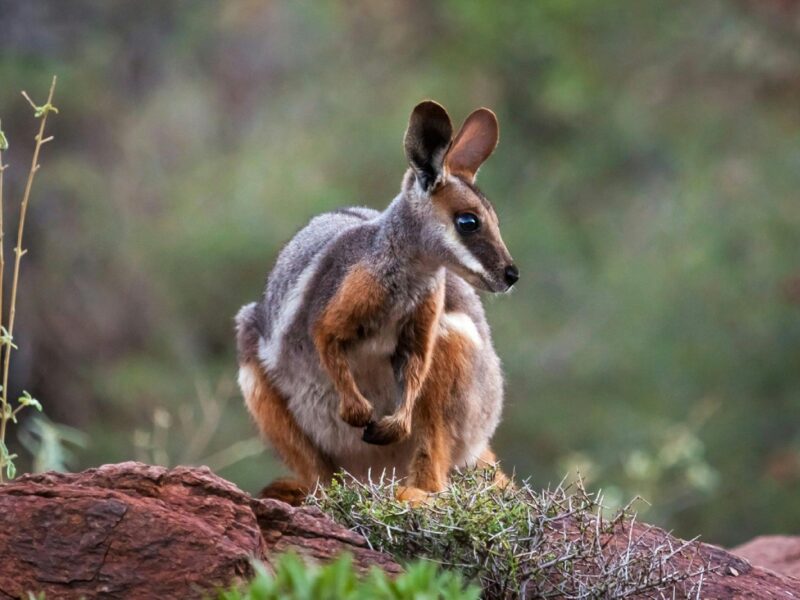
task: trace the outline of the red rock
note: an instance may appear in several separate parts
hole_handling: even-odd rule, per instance
[[[734,553],[748,560],[754,565],[765,568],[800,579],[800,536],[788,536],[775,535],[771,536],[760,536],[731,550]]]
[[[314,562],[327,560],[347,550],[361,569],[375,564],[392,573],[401,569],[389,556],[370,550],[363,538],[337,525],[316,510],[291,507],[275,500],[256,500],[204,468],[178,468],[170,470],[130,462],[72,474],[49,473],[24,477],[0,487],[0,598],[26,598],[27,591],[44,591],[48,600],[60,598],[201,598],[206,592],[252,576],[251,557],[267,561],[275,553],[292,547]]]

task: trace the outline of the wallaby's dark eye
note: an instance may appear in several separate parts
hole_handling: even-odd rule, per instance
[[[475,233],[480,227],[480,220],[475,214],[466,212],[456,215],[455,220],[455,224],[458,231],[463,234]]]

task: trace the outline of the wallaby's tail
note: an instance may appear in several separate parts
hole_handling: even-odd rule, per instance
[[[235,318],[236,328],[237,352],[239,364],[243,365],[251,361],[256,362],[257,360],[259,339],[262,331],[262,325],[257,314],[257,303],[253,302],[242,307]]]

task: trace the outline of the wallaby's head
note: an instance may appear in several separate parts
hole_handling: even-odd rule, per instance
[[[454,137],[450,118],[442,106],[432,101],[424,101],[413,109],[404,141],[405,152],[411,168],[403,185],[417,216],[415,220],[422,229],[419,238],[424,246],[425,253],[456,273],[477,288],[494,292],[506,292],[519,278],[519,273],[501,237],[497,216],[491,204],[474,184],[478,170],[497,145],[499,132],[496,114],[485,108],[480,108],[471,113]]]

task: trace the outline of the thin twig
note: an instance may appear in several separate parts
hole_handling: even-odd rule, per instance
[[[24,91],[23,95],[34,108],[36,117],[41,119],[31,164],[21,204],[15,252],[14,268],[9,306],[9,313],[7,330],[9,339],[13,341],[13,335],[15,320],[15,309],[19,278],[20,262],[25,252],[22,248],[24,226],[34,177],[39,168],[39,155],[42,145],[53,138],[44,139],[44,133],[48,115],[51,111],[58,112],[52,104],[56,80],[55,75],[52,80],[46,104],[40,107],[35,105]],[[12,346],[10,342],[6,346],[3,358],[3,371],[2,394],[3,413],[0,417],[0,441],[4,441],[7,423],[10,417],[7,413],[8,399],[8,378]],[[0,470],[0,482],[3,482],[3,475]]]
[[[2,331],[3,323],[3,287],[5,263],[4,258],[4,229],[3,216],[4,212],[3,199],[3,186],[4,172],[6,168],[2,161],[2,148],[0,148],[0,332]],[[5,425],[7,418],[7,403],[6,398],[5,385],[0,392],[0,418],[2,430],[0,432],[0,442],[4,443],[5,435]],[[0,482],[3,482],[3,477],[2,468],[0,468]],[[0,347],[0,357],[2,357],[4,351]],[[2,124],[0,121],[0,135],[2,132]],[[10,342],[8,348],[10,351]]]

